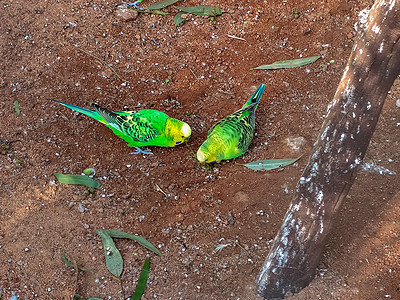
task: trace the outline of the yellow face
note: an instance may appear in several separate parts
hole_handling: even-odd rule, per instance
[[[171,130],[171,133],[173,137],[174,143],[172,146],[173,147],[178,145],[184,142],[190,138],[191,134],[191,127],[186,123],[182,122],[182,125],[179,130],[179,127],[174,127],[176,128],[175,130]]]
[[[197,152],[197,158],[200,163],[214,163],[218,161],[215,153],[211,153],[208,151],[203,151],[202,147],[200,147]]]

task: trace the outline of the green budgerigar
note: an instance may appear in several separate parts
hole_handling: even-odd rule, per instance
[[[209,130],[207,138],[197,151],[197,158],[199,162],[213,163],[238,157],[246,152],[254,136],[255,122],[255,112],[265,88],[265,84],[261,84],[251,98],[246,102],[242,108],[218,122]]]
[[[191,134],[191,128],[187,123],[170,117],[166,114],[160,111],[149,109],[134,111],[113,112],[98,105],[93,103],[91,105],[94,110],[87,109],[60,101],[52,100],[73,110],[84,114],[104,124],[114,132],[118,136],[126,141],[130,147],[135,147],[137,151],[131,154],[145,153],[143,154],[152,154],[151,152],[143,151],[138,147],[147,146],[174,147],[190,138]]]

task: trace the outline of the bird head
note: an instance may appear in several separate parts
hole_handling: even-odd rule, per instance
[[[187,123],[183,123],[181,130],[181,138],[185,138],[183,139],[186,140],[190,138],[191,134],[191,128]]]
[[[214,163],[218,161],[217,158],[216,154],[209,151],[206,150],[209,150],[202,146],[198,149],[197,154],[197,160],[201,163]]]
[[[172,139],[170,147],[173,147],[178,145],[184,142],[191,137],[191,127],[186,123],[176,119],[170,118],[167,122],[166,128],[167,136],[168,136]]]

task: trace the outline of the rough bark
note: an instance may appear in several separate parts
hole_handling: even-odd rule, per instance
[[[313,153],[298,183],[295,196],[285,216],[283,224],[276,236],[274,242],[257,280],[258,294],[262,297],[269,299],[283,298],[287,292],[295,293],[309,284],[313,278],[324,248],[326,238],[332,226],[335,215],[353,183],[357,167],[362,161],[373,133],[387,94],[400,71],[400,0],[376,1],[371,10],[365,27],[358,37],[333,100],[328,109],[328,115],[323,125],[318,139],[314,146]]]

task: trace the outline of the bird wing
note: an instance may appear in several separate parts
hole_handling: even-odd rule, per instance
[[[165,118],[163,113],[153,110],[147,110],[123,112],[113,112],[95,104],[91,104],[94,108],[103,118],[107,122],[107,126],[112,129],[115,134],[131,144],[136,142],[145,143],[153,140],[161,134],[157,121],[161,118]]]
[[[157,128],[157,124],[154,119],[151,115],[144,115],[142,111],[135,111],[130,114],[124,115],[118,115],[116,118],[116,124],[120,127],[122,132],[127,135],[133,138],[134,141],[142,142],[145,143],[153,140],[162,133]]]
[[[217,128],[217,132],[218,131],[235,134],[229,138],[238,138],[238,143],[237,147],[242,150],[246,151],[253,137],[254,123],[254,112],[256,107],[258,103],[253,103],[237,111],[216,123],[213,127],[210,128],[208,135],[212,134],[213,131]]]

